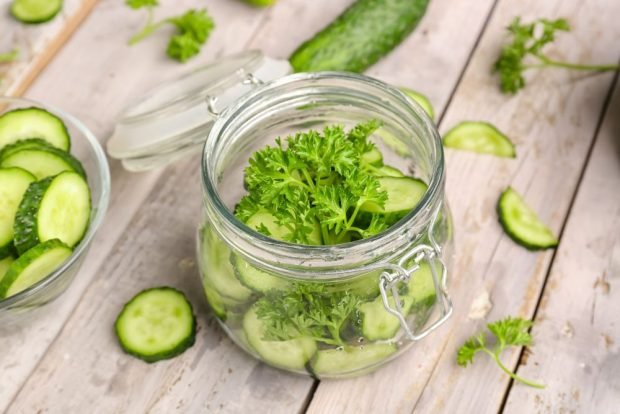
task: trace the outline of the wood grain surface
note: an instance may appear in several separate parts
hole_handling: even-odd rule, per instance
[[[448,198],[456,223],[456,251],[449,289],[456,306],[452,320],[396,361],[372,374],[351,380],[318,382],[267,367],[243,353],[225,336],[205,306],[194,259],[194,239],[202,205],[197,154],[166,168],[142,174],[130,174],[112,160],[112,202],[104,224],[77,279],[48,314],[0,340],[0,411],[11,413],[297,413],[458,413],[527,412],[612,412],[618,405],[618,309],[616,297],[620,255],[618,245],[618,196],[609,194],[618,186],[618,90],[605,113],[615,74],[586,74],[554,69],[527,74],[528,87],[515,97],[502,95],[490,69],[505,38],[504,28],[516,14],[527,18],[568,16],[574,31],[560,37],[550,52],[563,60],[610,63],[620,58],[619,3],[602,0],[521,0],[433,0],[421,25],[399,48],[368,71],[371,76],[426,93],[436,107],[442,133],[461,120],[485,120],[496,124],[517,143],[517,157],[513,160],[448,150]],[[219,57],[250,48],[260,48],[273,57],[286,58],[291,51],[350,4],[351,0],[281,0],[269,9],[256,9],[234,0],[162,0],[156,15],[167,16],[194,7],[208,7],[218,26],[199,58],[184,66],[165,58],[166,29],[132,48],[125,43],[141,27],[143,14],[128,9],[120,0],[100,0],[86,20],[29,88],[25,96],[61,107],[83,120],[104,143],[122,107],[155,85]],[[200,318],[197,344],[177,359],[149,365],[123,354],[116,343],[111,326],[121,306],[140,289],[157,285],[174,285],[188,292]],[[509,315],[536,317],[533,349],[507,351],[503,360],[522,375],[548,383],[547,389],[537,392],[512,382],[490,361],[480,358],[466,370],[455,364],[456,349],[487,322]],[[559,250],[534,253],[517,246],[502,233],[493,210],[501,189],[513,185],[561,238]],[[468,319],[471,302],[487,291],[494,305],[486,319]]]

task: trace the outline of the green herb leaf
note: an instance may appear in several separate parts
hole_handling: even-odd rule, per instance
[[[0,54],[0,63],[7,63],[15,61],[19,56],[19,49],[14,49],[10,52]]]
[[[492,67],[494,71],[499,72],[501,90],[505,93],[515,93],[525,86],[525,80],[522,73],[529,69],[534,68],[557,67],[578,70],[605,71],[618,70],[619,65],[586,65],[569,63],[552,60],[540,51],[546,45],[553,42],[558,31],[570,32],[570,26],[565,19],[550,20],[546,19],[539,19],[529,24],[522,24],[520,17],[516,17],[507,29],[512,39],[510,43],[503,47],[499,58]],[[531,64],[524,62],[528,56],[535,62]]]
[[[201,10],[190,10],[184,14],[178,17],[170,19],[170,22],[175,25],[180,32],[186,35],[190,35],[197,43],[203,44],[208,38],[214,27],[214,22],[205,9]]]
[[[135,9],[154,7],[158,6],[158,0],[126,0],[126,3],[130,8]]]
[[[501,361],[500,356],[503,351],[508,347],[513,346],[531,346],[533,341],[528,329],[532,326],[532,322],[524,319],[512,317],[508,317],[504,319],[487,325],[488,330],[493,334],[496,340],[493,348],[487,347],[485,336],[481,333],[468,339],[461,348],[457,351],[457,364],[464,367],[473,362],[475,354],[479,352],[483,352],[489,355],[504,372],[514,379],[526,385],[538,388],[544,388],[545,385],[536,383],[520,377],[507,368]]]
[[[200,52],[201,44],[194,39],[192,35],[186,33],[186,34],[172,36],[169,42],[166,52],[168,56],[183,63]]]

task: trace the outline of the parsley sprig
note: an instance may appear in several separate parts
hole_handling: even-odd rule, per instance
[[[557,32],[570,32],[570,26],[565,19],[550,20],[546,19],[539,19],[529,24],[522,24],[520,17],[516,17],[507,29],[512,38],[511,42],[503,47],[499,58],[493,66],[493,70],[499,72],[501,91],[513,94],[524,88],[526,83],[523,74],[528,69],[552,67],[558,67],[575,70],[598,71],[614,71],[619,69],[620,65],[589,65],[563,62],[552,59],[541,51],[544,46],[554,41]],[[532,58],[530,63],[525,62],[528,57]]]
[[[166,52],[171,58],[181,62],[185,62],[200,52],[201,46],[205,43],[214,27],[213,19],[208,14],[206,9],[198,10],[192,9],[179,16],[171,17],[156,22],[154,19],[154,9],[158,4],[158,0],[126,0],[126,4],[133,9],[146,9],[148,14],[146,24],[141,31],[132,37],[129,41],[130,45],[136,44],[151,35],[164,26],[170,24],[177,28],[177,34],[173,35],[170,39]]]
[[[318,244],[311,241],[311,235],[319,228],[323,244],[337,244],[352,238],[367,238],[384,230],[391,224],[385,216],[365,217],[359,209],[367,202],[383,207],[388,194],[381,190],[378,179],[370,173],[374,167],[363,162],[362,155],[376,148],[369,140],[369,136],[380,127],[380,122],[372,120],[356,126],[348,132],[340,125],[326,126],[322,132],[312,131],[298,133],[283,140],[277,138],[275,146],[268,146],[254,153],[245,172],[245,182],[248,193],[238,204],[234,213],[244,222],[260,209],[268,211],[276,217],[278,225],[288,228],[288,234],[283,238],[291,243],[308,244]],[[259,231],[269,236],[264,225]]]
[[[15,61],[18,58],[19,54],[19,49],[13,49],[12,51],[4,53],[0,53],[0,63],[7,63]]]
[[[355,311],[361,301],[359,297],[349,292],[328,292],[325,284],[298,283],[290,291],[272,290],[255,303],[257,315],[262,321],[265,331],[265,339],[278,341],[292,339],[300,337],[308,337],[326,344],[337,346],[343,346],[347,343],[342,339],[340,333],[346,322]]]
[[[505,373],[515,380],[532,387],[539,388],[543,388],[546,386],[523,378],[517,375],[510,370],[501,362],[500,355],[507,347],[514,346],[532,346],[533,340],[528,330],[532,326],[532,322],[520,318],[508,317],[504,319],[487,325],[488,330],[492,333],[496,340],[494,347],[489,348],[484,333],[481,333],[468,339],[462,347],[458,350],[457,357],[457,363],[461,366],[466,367],[469,363],[473,363],[475,354],[479,352],[483,352],[489,355]]]

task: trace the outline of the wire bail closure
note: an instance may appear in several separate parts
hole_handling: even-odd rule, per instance
[[[453,305],[447,290],[447,268],[441,256],[441,248],[432,235],[432,230],[438,216],[437,212],[431,223],[429,233],[430,246],[425,243],[414,247],[398,261],[398,265],[390,266],[390,271],[384,271],[380,276],[379,286],[384,307],[391,314],[398,318],[401,326],[410,340],[417,341],[425,337],[435,330],[449,318],[453,311]],[[428,261],[433,281],[437,299],[440,306],[440,314],[438,319],[420,332],[414,333],[408,323],[402,311],[400,296],[397,288],[400,283],[408,282],[411,277],[415,277],[415,273],[420,269],[423,260]],[[388,297],[388,291],[393,296],[395,307],[391,306]],[[441,265],[441,277],[439,277],[436,264]],[[408,262],[413,260],[413,266],[408,267]]]

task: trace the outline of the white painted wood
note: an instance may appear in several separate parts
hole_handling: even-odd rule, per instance
[[[455,315],[448,324],[420,343],[406,355],[373,375],[347,381],[321,383],[310,406],[309,413],[369,412],[474,413],[498,412],[509,380],[491,361],[479,358],[474,365],[466,369],[456,366],[456,351],[468,337],[484,327],[485,321],[471,321],[467,317],[471,303],[484,290],[489,291],[494,305],[486,320],[492,321],[510,315],[532,316],[553,252],[532,253],[515,244],[504,235],[497,222],[495,206],[501,190],[510,184],[523,194],[526,200],[555,231],[559,231],[566,216],[595,130],[600,112],[613,75],[574,74],[559,69],[528,75],[529,87],[515,97],[504,96],[498,92],[497,80],[490,71],[504,37],[503,29],[517,14],[526,18],[568,16],[575,27],[573,32],[559,38],[554,53],[559,57],[573,61],[614,62],[618,60],[620,49],[616,41],[620,32],[612,17],[620,11],[620,4],[611,4],[605,0],[582,2],[552,1],[500,1],[460,84],[440,128],[443,132],[462,120],[486,120],[495,124],[517,143],[517,160],[511,160],[448,150],[448,193],[455,219],[456,259],[453,263],[450,289],[455,305]],[[506,352],[505,359],[508,366],[515,367],[518,352]]]
[[[16,96],[21,94],[44,67],[87,15],[95,4],[97,0],[65,0],[61,12],[51,21],[43,24],[31,25],[26,25],[18,21],[11,16],[9,11],[12,0],[0,0],[0,53],[10,52],[15,49],[19,50],[18,60],[8,63],[0,63],[0,95]]]
[[[539,412],[553,412],[616,413],[620,408],[620,327],[618,316],[620,312],[620,191],[620,127],[617,116],[620,110],[620,86],[618,86],[598,136],[574,205],[571,210],[558,254],[553,266],[532,332],[537,342],[518,367],[518,374],[527,377],[541,378],[548,386],[542,391],[515,385],[511,389],[506,406],[506,413]]]
[[[185,65],[168,60],[164,54],[167,38],[166,30],[131,48],[125,45],[128,38],[140,28],[144,18],[142,13],[131,11],[117,0],[106,0],[98,3],[92,15],[71,39],[28,91],[27,97],[49,103],[67,110],[89,126],[102,143],[112,131],[114,121],[121,108],[159,82],[177,76],[214,59],[223,53],[233,53],[244,49],[246,43],[267,12],[254,9],[236,1],[222,0],[209,3],[209,10],[218,22],[229,22],[220,25],[199,57]],[[37,364],[49,345],[56,337],[84,291],[95,278],[104,277],[98,270],[114,249],[119,238],[134,218],[137,210],[155,186],[163,170],[140,174],[126,173],[118,162],[111,160],[112,180],[112,200],[103,227],[99,232],[80,273],[68,291],[50,308],[50,313],[21,330],[1,339],[4,351],[0,356],[0,412],[5,409]],[[162,2],[157,15],[166,16],[182,12],[191,7],[205,7],[202,2],[195,0],[185,0],[172,2]],[[186,255],[193,257],[193,251]],[[198,165],[194,160],[192,166]]]

